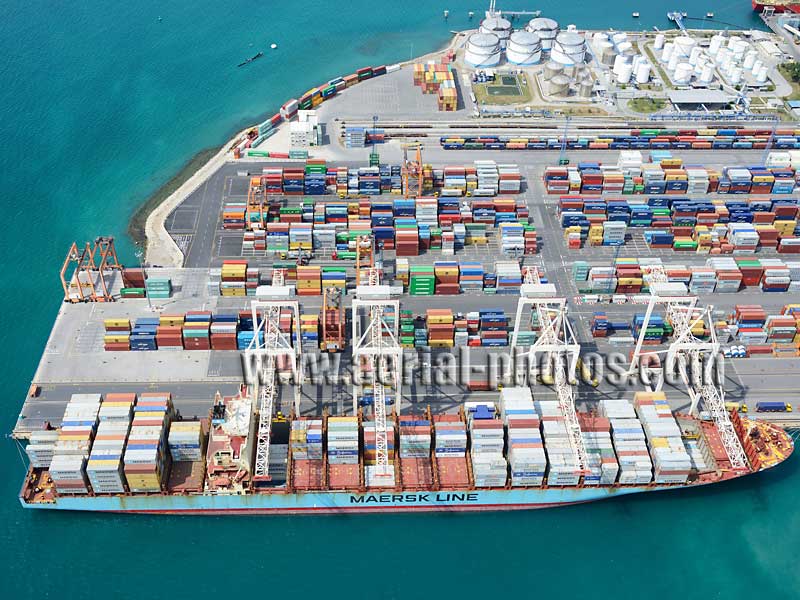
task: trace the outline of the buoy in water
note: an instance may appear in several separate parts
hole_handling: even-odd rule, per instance
[[[272,43],[270,47],[272,49],[277,49],[277,45],[276,43]]]

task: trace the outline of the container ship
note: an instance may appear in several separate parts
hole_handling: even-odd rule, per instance
[[[773,9],[775,13],[796,13],[800,14],[800,2],[789,0],[752,0],[752,5],[753,11],[760,13],[767,9]]]
[[[163,514],[270,514],[512,510],[543,508],[582,503],[636,493],[695,487],[725,481],[774,467],[792,454],[793,441],[782,428],[731,413],[730,419],[748,459],[745,468],[732,468],[717,426],[711,421],[672,412],[662,392],[639,392],[629,400],[602,400],[594,413],[576,413],[587,458],[582,471],[572,465],[568,431],[556,401],[533,400],[530,388],[504,388],[495,402],[468,403],[454,414],[387,417],[387,464],[377,465],[376,422],[363,416],[273,417],[267,455],[256,457],[258,423],[246,387],[238,395],[216,398],[208,418],[189,421],[178,420],[168,393],[75,394],[69,402],[60,428],[33,432],[27,451],[32,463],[19,497],[24,508]],[[256,474],[256,462],[263,457],[267,462],[266,476]]]

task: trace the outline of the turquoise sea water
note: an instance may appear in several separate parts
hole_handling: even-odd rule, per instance
[[[60,291],[57,272],[69,242],[109,233],[117,236],[124,260],[133,261],[133,245],[124,235],[130,213],[199,150],[222,143],[233,133],[311,86],[364,65],[393,62],[436,49],[448,41],[448,30],[468,27],[467,10],[481,14],[483,3],[465,0],[385,2],[307,0],[304,4],[244,1],[139,2],[17,3],[0,0],[0,200],[4,209],[0,253],[3,260],[0,329],[3,387],[0,430],[10,432],[57,310]],[[294,593],[334,598],[517,597],[639,597],[740,598],[756,592],[772,598],[798,598],[797,552],[800,529],[795,489],[800,481],[800,458],[774,472],[701,491],[639,497],[556,510],[509,514],[336,517],[216,518],[129,517],[23,511],[15,498],[24,473],[13,442],[3,440],[0,494],[1,583],[10,597],[197,597],[200,593],[264,595]],[[520,2],[502,4],[505,9],[536,8],[566,24],[573,21],[584,27],[668,27],[664,12],[678,8],[700,16],[712,9],[719,19],[738,25],[755,25],[747,0],[703,0],[689,6],[669,1],[594,3],[545,1],[534,6]],[[243,70],[234,65],[262,48],[267,56]],[[453,15],[446,24],[440,14],[446,7]]]

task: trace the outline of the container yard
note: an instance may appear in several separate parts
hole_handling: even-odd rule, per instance
[[[800,382],[800,278],[798,201],[800,130],[790,125],[672,119],[668,124],[597,119],[470,122],[472,83],[511,88],[512,79],[489,80],[484,70],[514,64],[517,90],[523,81],[549,96],[590,101],[596,81],[653,83],[647,41],[586,31],[539,16],[520,27],[495,13],[441,54],[403,64],[365,67],[306,91],[236,141],[210,176],[169,206],[143,264],[121,265],[109,236],[69,247],[59,276],[64,298],[14,431],[30,464],[19,498],[23,507],[114,512],[217,514],[527,509],[558,506],[630,494],[720,483],[776,466],[792,454],[793,440],[782,427],[800,424],[792,399]],[[683,77],[732,79],[748,63],[753,85],[764,82],[751,57],[767,51],[752,40],[724,41],[731,54],[719,57],[702,43],[654,36],[673,83]],[[679,52],[695,75],[669,68],[670,52]],[[154,260],[167,247],[181,261]],[[701,365],[714,376],[694,377]],[[322,143],[326,126],[334,143]]]

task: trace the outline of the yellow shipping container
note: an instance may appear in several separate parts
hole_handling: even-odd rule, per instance
[[[110,318],[104,320],[104,327],[108,328],[109,327],[130,327],[131,325],[130,319],[124,318]]]
[[[121,343],[128,342],[130,338],[128,334],[122,334],[118,335],[117,334],[113,335],[104,335],[104,343]]]

